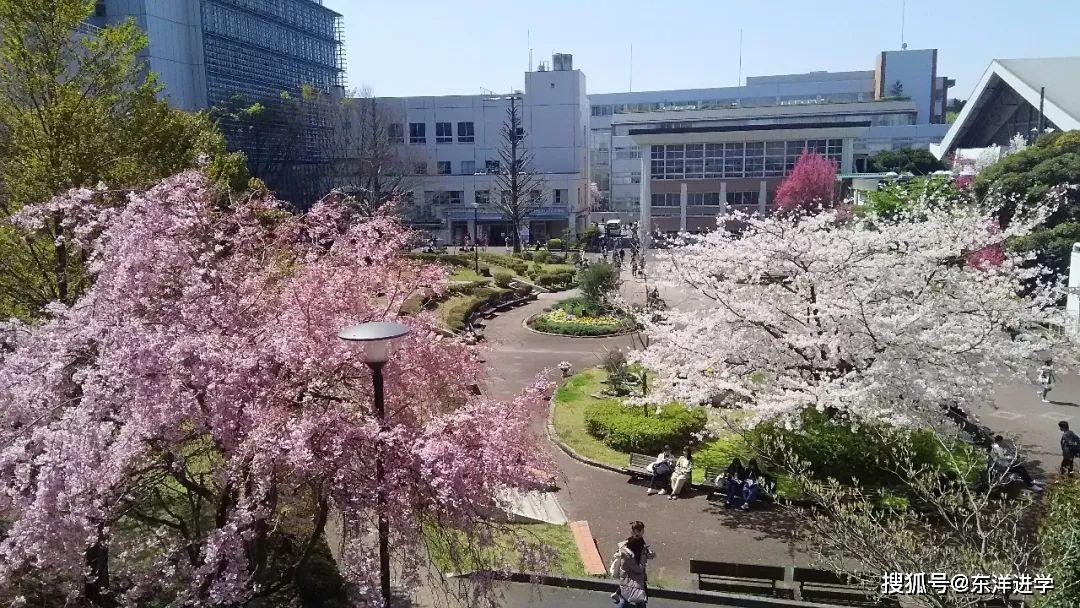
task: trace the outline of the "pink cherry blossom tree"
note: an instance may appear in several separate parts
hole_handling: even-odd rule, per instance
[[[775,199],[778,210],[784,212],[812,212],[828,207],[833,203],[836,174],[836,165],[822,155],[804,150],[800,156],[791,172],[781,183],[776,192]]]
[[[409,234],[387,214],[360,221],[346,205],[321,203],[303,216],[287,215],[275,200],[254,196],[221,210],[203,174],[192,171],[169,178],[147,192],[132,194],[123,207],[104,214],[90,191],[76,191],[49,203],[102,222],[76,244],[90,261],[93,286],[71,307],[54,305],[40,327],[9,324],[0,333],[0,516],[9,523],[0,538],[0,588],[11,588],[22,576],[47,576],[72,599],[93,605],[224,605],[288,598],[295,577],[325,536],[340,552],[339,567],[358,598],[378,603],[378,550],[370,535],[376,515],[375,454],[384,454],[392,550],[402,586],[416,585],[425,571],[425,543],[431,538],[451,539],[450,557],[477,556],[499,529],[485,517],[496,509],[499,492],[543,485],[548,467],[528,426],[548,387],[539,381],[508,404],[471,394],[480,372],[475,352],[458,341],[440,337],[430,317],[396,317],[401,303],[419,288],[440,288],[445,273],[399,256]],[[388,318],[413,327],[386,367],[387,423],[383,430],[373,414],[370,373],[354,349],[335,336],[346,325]],[[522,543],[522,563],[542,568],[546,552]],[[31,209],[22,216],[23,225],[32,230],[36,215],[49,209]]]
[[[718,395],[738,395],[759,419],[774,418],[796,425],[807,407],[836,413],[854,420],[914,426],[938,415],[943,405],[969,406],[987,399],[995,378],[1029,373],[1038,354],[1050,349],[1065,362],[1075,357],[1075,346],[1046,327],[1061,320],[1061,284],[1031,264],[1031,256],[1000,247],[1007,239],[1031,232],[1061,200],[1059,194],[1046,203],[1024,209],[1021,217],[1002,230],[993,220],[994,210],[967,200],[942,202],[940,195],[926,195],[907,202],[894,216],[865,215],[838,222],[838,210],[810,216],[749,217],[740,235],[716,230],[698,243],[669,250],[665,263],[666,288],[697,291],[700,297],[685,296],[697,305],[670,311],[664,320],[643,318],[650,345],[634,357],[658,375],[651,400],[702,403]]]

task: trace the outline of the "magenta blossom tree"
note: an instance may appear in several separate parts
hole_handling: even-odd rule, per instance
[[[387,215],[359,221],[346,206],[322,203],[303,216],[287,215],[273,199],[253,197],[221,210],[203,174],[189,171],[166,180],[112,212],[87,213],[102,223],[76,243],[89,261],[94,285],[71,308],[55,305],[41,327],[9,326],[0,338],[0,514],[0,588],[15,589],[27,576],[47,579],[73,602],[94,605],[285,605],[299,575],[324,537],[338,552],[338,566],[355,597],[377,603],[379,567],[372,531],[376,515],[375,456],[384,453],[394,571],[403,586],[418,584],[430,539],[450,542],[448,556],[476,556],[499,530],[487,518],[506,489],[529,489],[546,482],[548,468],[529,426],[547,387],[538,382],[508,404],[471,394],[480,372],[475,353],[460,342],[439,336],[431,317],[397,318],[397,309],[413,293],[443,284],[444,272],[401,257],[409,233]],[[392,318],[413,328],[386,366],[387,424],[383,429],[373,414],[370,373],[354,349],[335,336],[344,325]],[[97,205],[92,191],[78,191],[25,211],[19,224],[28,229],[50,208]],[[523,563],[543,565],[544,552],[521,544]]]
[[[836,167],[834,163],[821,155],[803,150],[792,171],[781,183],[776,192],[775,199],[778,210],[784,212],[811,212],[830,207],[834,201],[834,192],[836,176]]]

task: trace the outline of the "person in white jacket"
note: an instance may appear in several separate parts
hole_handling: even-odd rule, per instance
[[[644,524],[638,520],[631,523],[631,535],[627,540],[620,542],[612,560],[610,575],[619,580],[619,591],[612,595],[612,601],[617,603],[619,608],[647,608],[647,560],[656,556],[643,538]]]
[[[674,468],[671,485],[672,489],[671,500],[677,499],[691,478],[693,466],[693,460],[690,447],[685,447],[683,453],[676,462]]]

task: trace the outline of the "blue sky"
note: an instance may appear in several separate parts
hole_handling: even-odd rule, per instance
[[[901,47],[901,0],[708,0],[549,0],[545,1],[401,0],[324,0],[325,6],[344,14],[349,87],[369,86],[379,96],[477,94],[482,87],[500,92],[521,87],[528,60],[527,32],[531,32],[534,64],[550,60],[551,51],[573,53],[575,67],[585,72],[590,93],[626,91],[630,81],[630,46],[633,42],[633,90],[643,90],[729,86],[737,84],[739,28],[743,29],[743,76],[826,70],[835,71],[872,69],[877,51]],[[992,58],[1080,55],[1080,1],[1070,0],[907,0],[904,34],[910,48],[939,48],[939,72],[958,81],[950,96],[966,98]]]

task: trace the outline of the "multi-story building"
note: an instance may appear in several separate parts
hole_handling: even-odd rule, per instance
[[[482,241],[495,245],[506,242],[510,228],[493,202],[504,193],[499,173],[506,170],[502,149],[507,145],[502,132],[511,102],[516,105],[525,135],[523,145],[531,158],[525,169],[539,179],[535,194],[542,202],[541,207],[528,215],[525,240],[539,241],[575,233],[585,226],[590,184],[588,158],[589,112],[585,74],[573,68],[571,55],[556,54],[552,70],[545,67],[526,73],[524,90],[507,95],[454,95],[375,99],[375,103],[405,175],[402,183],[412,194],[406,205],[406,216],[413,226],[432,232],[445,242],[461,243],[467,234],[471,239],[474,231]]]
[[[294,91],[303,85],[313,86],[327,93],[343,90],[344,59],[341,15],[323,6],[321,0],[98,0],[91,24],[103,26],[130,18],[148,35],[148,46],[141,56],[149,69],[159,75],[166,96],[174,106],[189,110],[201,110],[221,103],[234,94],[240,94],[252,101],[277,97],[283,91]]]
[[[635,219],[640,210],[641,152],[633,138],[615,128],[615,124],[684,122],[687,116],[706,116],[735,125],[767,124],[789,120],[833,121],[850,114],[853,121],[869,123],[856,134],[849,136],[850,170],[864,171],[866,158],[881,150],[928,146],[941,140],[946,130],[945,119],[948,88],[954,81],[936,74],[937,50],[881,51],[874,70],[748,77],[744,86],[719,88],[636,92],[591,95],[591,172],[601,194],[597,207],[610,213],[601,214]]]

